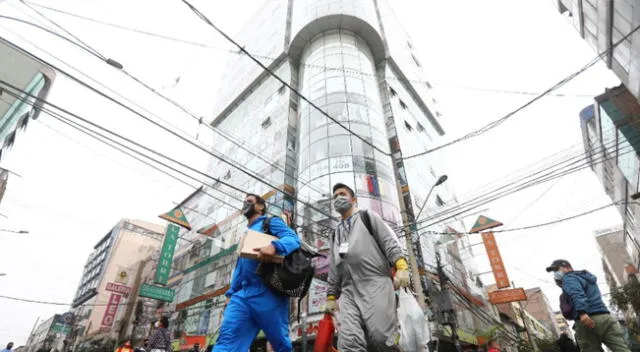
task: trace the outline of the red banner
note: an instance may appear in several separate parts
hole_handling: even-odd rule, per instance
[[[121,301],[122,296],[118,294],[112,293],[110,297],[104,313],[101,325],[104,327],[112,327]]]
[[[482,234],[483,240],[490,264],[493,272],[497,287],[500,288],[505,288],[510,287],[510,283],[495,239],[493,232],[486,232]]]

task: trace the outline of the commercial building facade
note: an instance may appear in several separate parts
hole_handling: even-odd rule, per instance
[[[307,242],[326,254],[336,216],[332,211],[330,201],[333,183],[342,182],[354,189],[360,207],[377,213],[395,229],[414,222],[417,211],[424,203],[431,187],[441,175],[435,171],[444,164],[437,154],[403,161],[402,157],[424,151],[440,143],[443,134],[430,85],[425,78],[414,46],[393,14],[387,0],[273,0],[266,2],[235,39],[267,65],[271,71],[306,98],[300,97],[244,55],[232,57],[228,65],[211,123],[217,130],[215,155],[208,168],[209,179],[180,205],[194,230],[185,232],[176,252],[170,283],[178,282],[175,312],[172,317],[176,330],[189,336],[208,335],[213,341],[221,319],[221,307],[235,262],[235,249],[247,223],[238,210],[246,192],[262,195],[267,200],[270,213],[285,218]],[[421,236],[429,230],[449,231],[449,226],[464,232],[463,226],[456,218],[433,226],[413,226],[407,237],[416,252],[421,280],[426,288],[434,286],[435,251],[459,250],[455,256],[443,255],[443,263],[460,288],[459,319],[470,342],[475,342],[476,323],[473,315],[464,316],[469,301],[486,304],[470,264],[468,240],[463,236]],[[304,331],[312,342],[324,309],[328,261],[316,261],[317,273],[308,298],[302,302],[306,318],[305,326],[292,319],[292,339],[299,341]],[[434,191],[423,212],[437,221],[438,209],[456,203],[450,189],[445,184]],[[298,307],[293,303],[291,309],[295,313]],[[466,273],[460,280],[459,272]]]
[[[640,150],[640,105],[637,100],[628,89],[622,85],[609,89],[603,94],[595,98],[595,103],[588,106],[579,113],[586,159],[590,166],[602,183],[606,193],[611,199],[622,218],[623,245],[632,260],[634,265],[638,266],[640,243],[640,223],[635,219],[640,219],[640,204],[630,198],[639,191],[640,160],[638,154]]]
[[[88,258],[73,304],[75,319],[74,328],[71,334],[77,348],[84,349],[100,340],[104,341],[115,340],[125,332],[135,303],[136,294],[131,294],[139,272],[140,261],[148,258],[157,253],[162,243],[164,227],[159,225],[137,220],[123,219],[116,224],[96,245]]]
[[[605,53],[602,57],[608,68],[612,69],[618,77],[636,98],[640,98],[640,31],[635,32],[613,49],[614,44],[620,41],[640,25],[640,4],[632,0],[608,1],[584,0],[553,0],[554,5],[560,13],[566,16],[578,31],[583,39],[595,50],[599,53]]]
[[[620,228],[612,228],[596,231],[595,236],[602,259],[602,265],[605,275],[606,280],[610,290],[619,288],[626,284],[628,279],[627,268],[629,265],[633,265],[632,259],[626,251],[619,250],[624,247],[624,231]]]
[[[548,299],[540,287],[537,287],[526,290],[527,297],[527,301],[522,304],[529,313],[548,330],[553,338],[558,338],[561,332],[557,324],[556,316]]]

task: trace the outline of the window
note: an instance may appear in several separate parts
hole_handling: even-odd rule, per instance
[[[425,130],[423,126],[418,122],[417,121],[417,126],[416,124],[417,129],[419,132],[423,132]]]
[[[446,204],[441,198],[438,194],[435,201],[436,203],[439,207],[445,206],[444,205]]]
[[[389,88],[390,94],[393,97],[397,96],[397,95],[396,91],[392,88],[391,87]]]
[[[432,85],[429,83],[431,82],[425,81],[426,86],[430,89],[432,89]]]
[[[413,49],[413,47],[410,41],[406,41],[408,42],[406,43],[408,48],[411,49]]]
[[[272,118],[268,117],[261,123],[261,126],[263,129],[267,129],[272,123],[271,124],[271,119]]]
[[[401,99],[400,101],[400,105],[403,110],[407,110],[407,106]]]
[[[278,89],[278,93],[281,95],[284,94],[286,90],[286,86],[284,84]]]
[[[414,62],[417,67],[422,67],[421,64],[415,55],[411,54],[411,56]]]
[[[229,169],[226,174],[225,174],[223,178],[226,180],[229,180],[231,177],[231,173]]]
[[[408,129],[406,130],[413,131],[413,127],[405,120],[404,122],[405,126]]]

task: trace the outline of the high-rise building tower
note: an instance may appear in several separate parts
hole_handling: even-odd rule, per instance
[[[610,70],[611,68],[617,76],[636,98],[640,99],[640,31],[636,31],[631,35],[626,37],[640,25],[640,3],[632,0],[608,1],[582,0],[553,0],[554,5],[560,13],[566,16],[577,30],[582,38],[595,50],[599,53],[605,53],[601,58]],[[617,46],[612,46],[620,42]]]
[[[634,265],[638,266],[640,255],[640,227],[636,219],[640,216],[640,205],[630,197],[639,192],[640,168],[640,105],[637,100],[625,86],[621,85],[608,90],[595,98],[595,103],[584,108],[580,113],[580,120],[583,138],[583,144],[589,165],[601,181],[605,191],[622,217],[623,223],[621,240]]]
[[[208,173],[218,181],[206,184],[183,203],[183,211],[195,229],[183,235],[188,241],[179,242],[171,280],[181,280],[180,288],[176,293],[177,329],[188,335],[211,334],[218,330],[221,311],[219,305],[233,269],[235,247],[247,223],[238,211],[246,192],[264,195],[271,214],[283,216],[296,226],[305,241],[326,252],[335,221],[330,204],[332,185],[339,182],[349,185],[357,194],[359,207],[376,212],[401,234],[402,225],[411,225],[411,238],[423,283],[427,286],[426,272],[435,272],[433,252],[422,257],[421,249],[434,251],[436,242],[458,241],[465,236],[441,238],[424,236],[425,246],[418,245],[418,234],[426,231],[423,223],[414,224],[414,217],[441,175],[435,171],[442,162],[437,154],[407,159],[402,159],[440,144],[443,133],[430,84],[425,77],[413,43],[397,20],[387,0],[270,0],[250,19],[245,27],[234,39],[274,73],[276,78],[239,51],[229,60],[210,124],[218,130]],[[323,310],[327,262],[317,261],[318,274],[304,308],[310,325],[304,328],[311,336]],[[437,208],[456,202],[446,184],[435,188],[422,215],[433,215]],[[454,220],[436,225],[441,232],[450,232],[449,226],[464,231]],[[293,324],[294,340],[303,332]],[[466,326],[471,336],[478,326]],[[474,319],[460,319],[473,324]],[[280,79],[295,89],[290,90]]]

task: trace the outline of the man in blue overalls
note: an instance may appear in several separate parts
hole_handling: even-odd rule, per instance
[[[281,296],[274,293],[262,283],[261,279],[255,274],[260,261],[239,257],[233,275],[230,288],[226,293],[227,303],[219,336],[214,347],[214,352],[231,352],[248,351],[259,330],[263,330],[268,340],[276,352],[289,352],[293,350],[289,334],[289,297]],[[269,223],[270,232],[279,238],[266,247],[256,249],[260,258],[276,254],[286,256],[300,247],[300,242],[297,234],[290,229],[280,217],[273,217]],[[263,232],[263,223],[266,218],[266,203],[260,196],[253,194],[248,194],[245,199],[242,211],[248,222],[248,228],[255,231]]]

